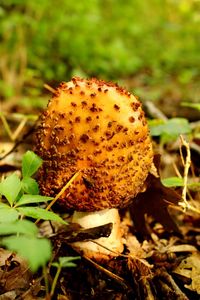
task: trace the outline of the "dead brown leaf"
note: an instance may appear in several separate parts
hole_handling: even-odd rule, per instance
[[[185,287],[200,294],[200,254],[196,252],[194,253],[186,258],[185,257],[174,271],[174,273],[178,274],[185,277],[189,279],[191,279],[191,284],[185,284]]]
[[[149,237],[149,233],[146,226],[145,217],[146,214],[151,216],[158,222],[163,225],[166,231],[172,231],[176,233],[181,233],[178,227],[174,221],[169,213],[168,209],[169,205],[177,205],[181,198],[179,194],[172,189],[164,186],[163,185],[158,177],[150,173],[146,181],[146,191],[136,196],[132,203],[130,207],[130,213],[134,223],[136,229],[142,239]],[[155,156],[154,163],[158,170],[159,168],[159,156]]]
[[[25,289],[29,287],[29,283],[31,279],[31,272],[29,271],[27,263],[20,257],[6,250],[2,249],[0,249],[0,281],[1,293],[4,293],[9,291],[21,289]]]

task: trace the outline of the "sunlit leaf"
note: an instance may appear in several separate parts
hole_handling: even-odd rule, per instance
[[[15,206],[16,207],[28,204],[34,203],[38,203],[47,202],[53,199],[54,198],[40,195],[36,195],[24,194],[17,202]]]
[[[28,151],[23,155],[22,164],[22,173],[23,177],[29,177],[33,175],[38,169],[42,164],[42,159],[38,156],[32,151]]]
[[[189,189],[193,191],[200,192],[200,182],[190,182],[192,183],[188,183],[187,185]]]
[[[39,194],[39,189],[38,184],[35,179],[34,179],[30,177],[24,177],[22,180],[22,188],[25,193],[35,195]]]
[[[182,101],[181,105],[186,107],[190,107],[200,111],[200,104],[198,103],[183,102]]]
[[[5,205],[0,205],[0,223],[5,223],[7,227],[7,223],[15,221],[18,219],[19,215],[18,211],[16,209],[9,207],[11,206]]]
[[[74,267],[77,265],[72,261],[75,261],[81,258],[78,256],[76,257],[59,257],[59,263],[61,267]]]
[[[169,187],[177,187],[184,186],[184,183],[183,178],[177,177],[171,177],[163,179],[161,181],[164,186]]]
[[[35,207],[20,207],[16,209],[18,210],[20,214],[36,219],[40,219],[47,220],[56,221],[65,224],[67,224],[60,216],[53,212],[49,211],[46,210],[41,208]]]
[[[0,194],[6,197],[6,198],[11,206],[12,206],[15,201],[16,200],[19,193],[21,189],[21,182],[18,176],[14,173],[10,175],[5,179],[1,182],[0,189]]]

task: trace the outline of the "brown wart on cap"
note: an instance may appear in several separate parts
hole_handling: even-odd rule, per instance
[[[85,228],[89,228],[113,222],[113,230],[110,237],[97,239],[99,243],[112,250],[118,252],[123,252],[122,234],[120,228],[120,220],[118,209],[127,206],[138,193],[142,191],[143,185],[152,166],[153,156],[152,146],[146,121],[139,101],[124,89],[115,84],[93,79],[87,80],[74,77],[70,82],[62,83],[58,88],[56,93],[50,101],[47,108],[41,117],[36,134],[36,152],[43,158],[44,162],[39,174],[39,181],[41,192],[45,195],[55,196],[76,171],[80,171],[80,175],[65,193],[61,196],[60,200],[67,209],[71,209],[75,211],[71,222],[77,222]],[[92,252],[96,258],[98,254],[114,254],[91,242],[80,242],[73,245],[77,247]]]

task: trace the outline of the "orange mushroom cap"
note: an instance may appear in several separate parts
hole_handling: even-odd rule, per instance
[[[110,208],[122,208],[128,205],[131,201],[141,190],[152,165],[153,157],[153,152],[147,124],[140,102],[131,94],[124,89],[115,84],[95,79],[87,79],[74,78],[69,82],[61,84],[40,118],[36,133],[36,144],[35,151],[45,160],[39,172],[39,183],[41,191],[44,195],[55,196],[69,180],[75,172],[80,171],[80,174],[66,192],[63,193],[60,199],[66,208],[81,211],[95,211]]]

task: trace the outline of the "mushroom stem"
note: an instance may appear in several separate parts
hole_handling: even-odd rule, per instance
[[[107,258],[111,256],[116,256],[123,251],[123,245],[122,230],[120,227],[120,218],[118,210],[119,209],[113,208],[111,209],[107,209],[95,212],[79,212],[75,211],[72,217],[72,222],[81,225],[85,229],[91,228],[103,225],[110,223],[113,223],[113,227],[111,233],[108,237],[102,237],[95,240],[95,242],[90,241],[82,242],[76,242],[72,244],[73,247],[83,251],[83,253],[98,260]]]

